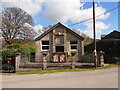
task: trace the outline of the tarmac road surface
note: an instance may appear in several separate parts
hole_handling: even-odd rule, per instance
[[[118,69],[116,66],[115,68],[105,69],[90,71],[71,72],[61,72],[57,73],[43,74],[37,74],[21,75],[13,75],[7,76],[9,75],[3,75],[2,78],[3,79],[2,84],[2,88],[118,88]]]

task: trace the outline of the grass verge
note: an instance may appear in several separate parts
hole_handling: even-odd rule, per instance
[[[16,72],[16,74],[41,74],[50,73],[63,72],[73,72],[80,71],[84,71],[97,70],[102,69],[113,68],[110,66],[105,66],[103,67],[92,68],[88,68],[76,69],[67,69],[53,70],[49,70],[35,71],[26,71]]]

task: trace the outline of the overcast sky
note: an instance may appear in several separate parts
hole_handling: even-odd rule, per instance
[[[92,2],[82,2],[86,0],[3,0],[2,3],[2,7],[19,7],[24,10],[29,14],[32,15],[33,19],[34,19],[35,25],[33,26],[36,31],[39,29],[39,30],[43,30],[41,29],[46,26],[55,24],[59,22],[61,22],[67,25],[70,25],[79,22],[84,21],[84,20],[92,18],[93,14],[92,13]],[[113,0],[112,0],[108,2],[101,2],[98,0],[96,0],[96,6],[95,4],[96,10],[96,16],[103,14],[103,15],[100,16],[96,18],[96,24],[97,38],[100,38],[101,35],[110,33],[111,31],[119,29],[118,28],[118,9],[116,9],[110,12],[106,13],[105,14],[105,12],[114,8],[118,6],[118,4],[117,0],[115,0],[112,2]],[[92,20],[89,20],[89,21],[76,25],[72,26],[68,26],[72,29],[80,30],[86,34],[91,37],[93,37],[92,26]]]

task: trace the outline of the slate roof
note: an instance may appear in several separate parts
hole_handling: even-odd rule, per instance
[[[66,28],[66,30],[67,30],[74,35],[82,40],[84,40],[84,38],[72,30],[66,26],[62,24],[59,22],[58,23],[46,31],[35,39],[35,41],[37,41],[44,37],[46,35],[59,26]]]
[[[115,30],[112,32],[107,35],[106,35],[102,38],[100,39],[120,39],[120,32]]]

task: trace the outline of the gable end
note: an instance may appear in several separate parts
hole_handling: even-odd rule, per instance
[[[77,37],[82,40],[84,40],[84,38],[78,34],[67,27],[59,22],[59,23],[55,25],[46,31],[35,39],[35,41],[38,41],[39,40],[49,33],[57,27],[59,26],[64,28],[71,33]]]

